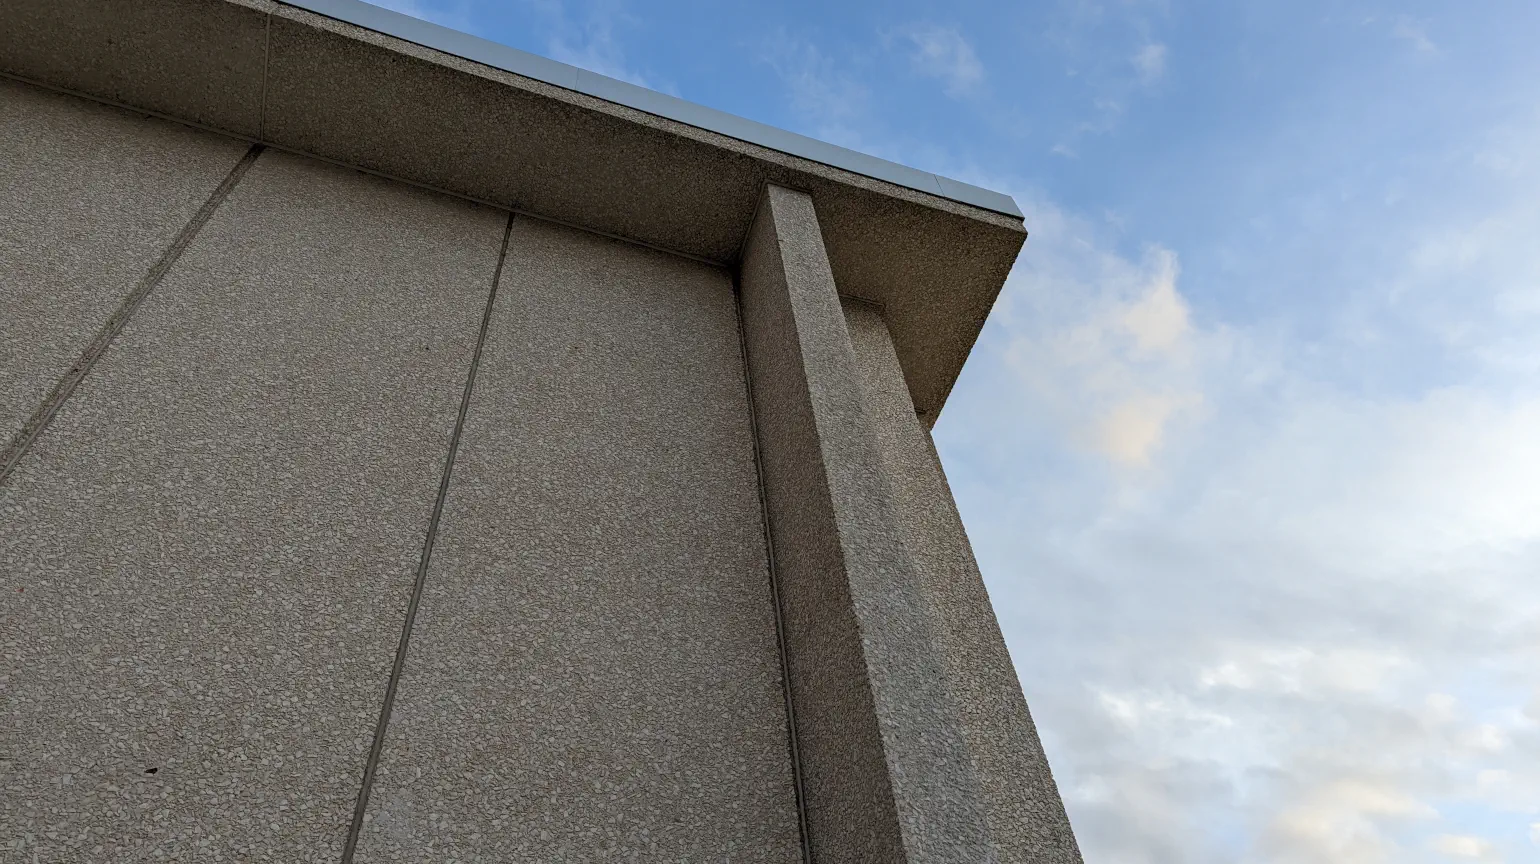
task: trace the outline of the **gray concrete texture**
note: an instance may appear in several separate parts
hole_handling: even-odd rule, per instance
[[[485,65],[287,5],[258,0],[13,0],[0,6],[0,71],[138,106],[312,155],[725,264],[735,263],[765,182],[803,189],[815,198],[825,232],[827,255],[843,293],[884,305],[914,403],[928,424],[934,421],[1026,236],[1020,219],[848,171]]]
[[[0,834],[16,861],[263,860],[334,862],[340,857],[506,220],[502,213],[272,151],[259,158],[0,490],[4,720],[0,725]],[[189,145],[184,151],[195,166],[208,145]]]
[[[0,344],[0,449],[4,448],[121,302],[246,151],[242,142],[0,79],[0,207]]]
[[[930,434],[917,419],[886,324],[878,310],[865,303],[845,301],[844,311],[862,381],[862,397],[874,434],[904,545],[921,577],[927,608],[935,613],[935,637],[945,665],[945,679],[960,708],[961,727],[977,777],[993,844],[1001,862],[1044,864],[1080,864],[1079,851]]]
[[[735,285],[729,269],[525,216],[515,217],[496,304],[357,857],[358,861],[792,861],[833,862],[1076,862],[1080,859],[918,404],[898,321],[923,326],[925,309],[840,300],[833,249],[861,220],[860,199],[770,186],[762,191]],[[506,211],[271,149],[243,177],[0,489],[0,861],[337,860],[349,828],[508,217]],[[0,352],[1,437],[9,437],[246,151],[243,142],[6,80],[0,83]],[[793,731],[803,782],[794,783]]]
[[[814,861],[980,862],[993,860],[976,778],[960,732],[957,706],[947,690],[928,596],[901,536],[872,425],[863,406],[861,379],[811,198],[805,193],[772,186],[766,189],[745,252],[740,279],[748,364],[753,387],[762,469],[790,669],[790,687],[803,770],[803,789]]]
[[[7,2],[0,11],[0,69],[54,85],[248,137],[260,136],[267,37],[267,15],[278,6],[269,0],[47,0]]]
[[[628,861],[797,862],[801,857],[774,619],[731,279],[725,270],[548,223],[518,218],[513,227],[496,305],[357,860],[370,862],[467,861],[550,862]]]

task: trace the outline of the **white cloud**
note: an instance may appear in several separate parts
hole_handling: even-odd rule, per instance
[[[1270,645],[1243,642],[1225,647],[1221,662],[1199,671],[1198,680],[1203,688],[1223,687],[1276,694],[1310,696],[1330,696],[1343,693],[1373,693],[1385,690],[1397,674],[1407,671],[1409,660],[1396,652],[1382,648],[1316,648],[1294,645]]]
[[[1094,437],[1096,447],[1117,462],[1130,466],[1148,466],[1153,454],[1159,447],[1167,424],[1181,404],[1171,396],[1140,395],[1130,397],[1111,406],[1096,421]]]
[[[1005,358],[1023,382],[1079,443],[1127,467],[1147,466],[1159,450],[1170,426],[1202,405],[1194,359],[1196,341],[1214,337],[1194,330],[1187,305],[1177,287],[1180,269],[1174,252],[1150,245],[1136,263],[1097,248],[1100,226],[1068,216],[1048,205],[1029,203],[1028,226],[1032,236],[997,318],[1012,331]]]
[[[1224,714],[1202,708],[1186,697],[1178,694],[1166,694],[1138,691],[1126,693],[1100,691],[1095,694],[1108,717],[1132,730],[1157,726],[1166,727],[1168,731],[1179,730],[1195,734],[1233,727],[1234,719]]]
[[[1499,850],[1491,843],[1479,837],[1460,835],[1443,834],[1432,839],[1430,846],[1433,850],[1450,858],[1463,861],[1499,862],[1503,860]]]
[[[1385,821],[1427,820],[1436,816],[1436,812],[1392,783],[1360,777],[1351,777],[1325,783],[1310,790],[1304,799],[1284,809],[1275,816],[1264,831],[1261,845],[1271,860],[1278,862],[1364,864],[1395,861],[1400,846],[1381,830]]]
[[[1167,46],[1161,43],[1147,43],[1136,52],[1131,59],[1139,78],[1142,83],[1151,84],[1163,77],[1166,71],[1167,55]]]
[[[1032,234],[972,362],[937,429],[942,451],[1089,860],[1152,864],[1400,864],[1427,852],[1428,835],[1483,837],[1482,827],[1443,810],[1449,801],[1529,818],[1540,809],[1540,724],[1523,710],[1539,687],[1540,595],[1531,586],[1540,548],[1540,386],[1489,388],[1474,380],[1386,394],[1343,388],[1301,363],[1307,352],[1263,323],[1218,325],[1193,310],[1175,252],[1155,245],[1125,254],[1113,229],[1020,194]],[[1488,256],[1429,256],[1407,246],[1403,280],[1486,272]],[[1244,844],[1203,828],[1203,814],[1220,814],[1226,825],[1247,826]],[[1514,320],[1478,320],[1465,338],[1479,346],[1484,326],[1514,328]],[[1398,297],[1438,297],[1421,286]],[[1490,247],[1509,250],[1506,230]],[[1506,281],[1480,278],[1484,291]]]
[[[916,71],[922,75],[939,79],[945,83],[947,94],[958,97],[974,92],[984,81],[984,69],[971,45],[956,28],[927,24],[917,24],[904,29],[900,34],[911,46],[910,59]]]
[[[1122,310],[1120,324],[1123,330],[1133,337],[1139,353],[1145,355],[1167,354],[1181,349],[1191,334],[1188,306],[1175,288],[1178,270],[1174,253],[1157,247],[1151,256],[1155,271],[1148,290],[1144,294]]]

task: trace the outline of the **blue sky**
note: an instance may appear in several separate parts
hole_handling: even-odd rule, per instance
[[[606,0],[401,0],[383,5],[734,113],[1014,194],[1032,235],[935,434],[1089,864],[1350,864],[1540,861],[1540,292],[1540,4],[1523,0],[1478,2],[971,2],[725,3]]]

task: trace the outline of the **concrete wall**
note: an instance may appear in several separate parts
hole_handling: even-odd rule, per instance
[[[739,266],[733,270],[1,79],[0,83],[0,538],[0,860],[631,861],[1077,864],[1079,856],[925,425],[917,414],[887,311],[841,298],[813,196],[765,186]]]
[[[237,860],[338,861],[347,838],[509,218],[506,213],[270,150],[257,157],[0,487],[4,720],[0,724],[0,849],[16,861]],[[530,219],[515,220],[460,449],[356,860],[799,860],[800,852],[772,607],[731,279],[724,270]],[[247,150],[244,144],[16,84],[0,84],[5,364],[0,369],[7,437],[19,427]]]

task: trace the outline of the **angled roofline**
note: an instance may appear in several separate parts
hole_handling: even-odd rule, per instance
[[[766,184],[798,189],[812,196],[838,292],[882,308],[919,417],[934,424],[1027,237],[1023,218],[1011,198],[716,111],[352,0],[8,0],[0,3],[0,76],[52,88],[617,238],[733,269]]]
[[[1011,196],[924,171],[757,122],[524,51],[359,0],[277,0],[282,3],[481,64],[756,145],[957,202],[1017,218],[1025,216]]]

